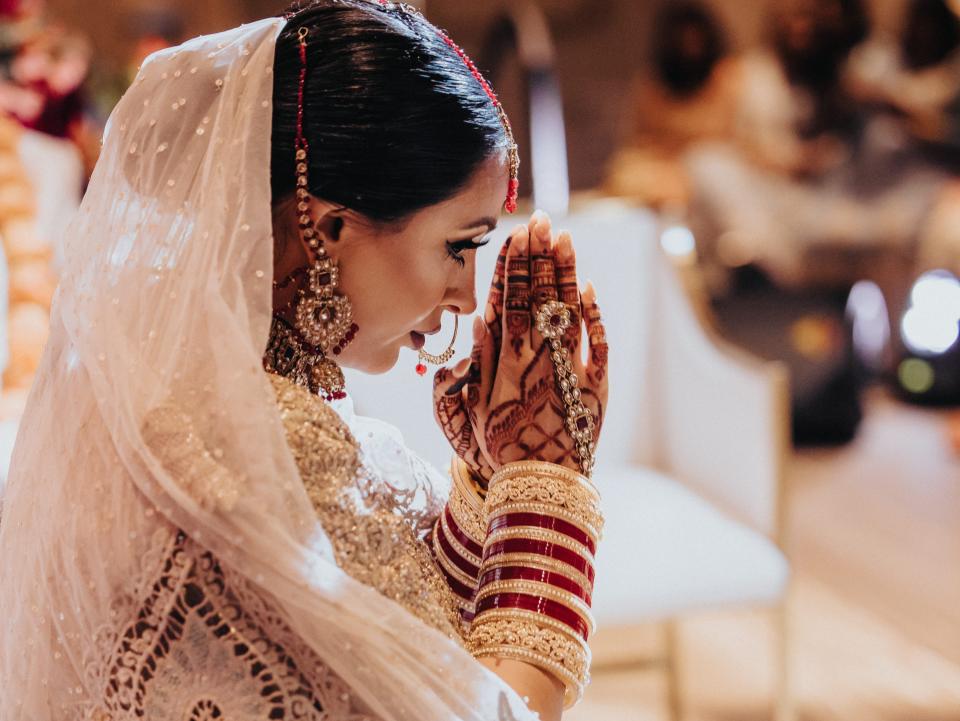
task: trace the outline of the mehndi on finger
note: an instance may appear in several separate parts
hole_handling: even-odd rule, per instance
[[[517,358],[521,355],[525,342],[528,338],[531,326],[530,305],[531,283],[529,259],[529,230],[523,229],[514,236],[507,258],[505,309],[505,338]]]

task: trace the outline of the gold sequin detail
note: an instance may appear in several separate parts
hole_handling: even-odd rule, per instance
[[[511,618],[502,618],[475,624],[470,636],[471,647],[478,653],[487,648],[508,645],[521,647],[542,654],[551,660],[562,665],[578,680],[586,677],[590,658],[589,648],[583,643],[571,637],[568,633],[546,626],[517,614]]]
[[[146,414],[143,426],[143,434],[146,444],[161,462],[170,476],[204,508],[228,512],[234,508],[245,487],[245,480],[224,467],[216,458],[216,450],[211,451],[198,433],[190,416],[173,404],[167,404],[153,409]]]
[[[299,469],[307,493],[323,527],[332,543],[338,564],[346,573],[399,603],[421,620],[462,644],[457,603],[434,560],[427,544],[417,532],[421,519],[416,517],[406,518],[383,490],[384,484],[371,476],[363,465],[359,445],[339,415],[320,398],[291,380],[274,374],[268,374],[274,387],[289,446]]]
[[[482,547],[486,534],[486,521],[483,510],[483,500],[469,480],[469,472],[462,460],[455,457],[451,467],[452,486],[448,506],[461,530]]]
[[[582,486],[563,479],[531,474],[516,476],[491,484],[485,501],[487,509],[494,510],[505,504],[515,502],[537,502],[559,507],[580,519],[589,526],[602,532],[603,518],[597,496]]]

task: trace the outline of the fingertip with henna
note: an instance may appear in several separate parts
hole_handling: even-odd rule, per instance
[[[452,371],[453,376],[458,379],[465,377],[470,368],[471,362],[471,358],[464,358],[455,365]]]
[[[527,255],[531,232],[529,226],[520,226],[517,230],[513,237],[509,253],[510,256]]]
[[[480,341],[483,337],[486,327],[484,320],[479,316],[474,316],[472,323],[472,336],[475,343]]]

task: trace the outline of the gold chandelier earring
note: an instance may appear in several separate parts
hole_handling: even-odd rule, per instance
[[[344,377],[341,368],[329,357],[339,355],[354,338],[360,327],[352,319],[352,306],[346,296],[338,292],[340,273],[337,263],[329,257],[321,236],[310,214],[310,194],[308,188],[308,147],[303,128],[304,94],[307,56],[306,49],[307,28],[301,27],[298,32],[301,67],[299,81],[295,147],[296,189],[296,207],[300,234],[312,263],[307,273],[307,289],[299,288],[293,329],[276,313],[267,354],[268,367],[307,387],[328,400],[340,399],[346,397]]]
[[[459,319],[459,315],[454,315],[455,324],[453,337],[447,349],[438,355],[434,355],[427,353],[422,347],[419,351],[419,362],[416,367],[417,374],[422,376],[426,374],[427,370],[427,363],[440,366],[445,364],[454,356],[454,348],[458,331]]]

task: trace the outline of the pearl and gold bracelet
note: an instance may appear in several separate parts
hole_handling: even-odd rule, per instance
[[[572,469],[538,460],[506,464],[492,476],[482,505],[486,528],[474,604],[475,614],[469,628],[468,647],[476,657],[491,656],[525,661],[553,675],[565,685],[565,706],[570,707],[580,698],[587,682],[590,654],[587,642],[595,627],[590,607],[593,589],[594,556],[604,527],[599,495],[588,478]]]

